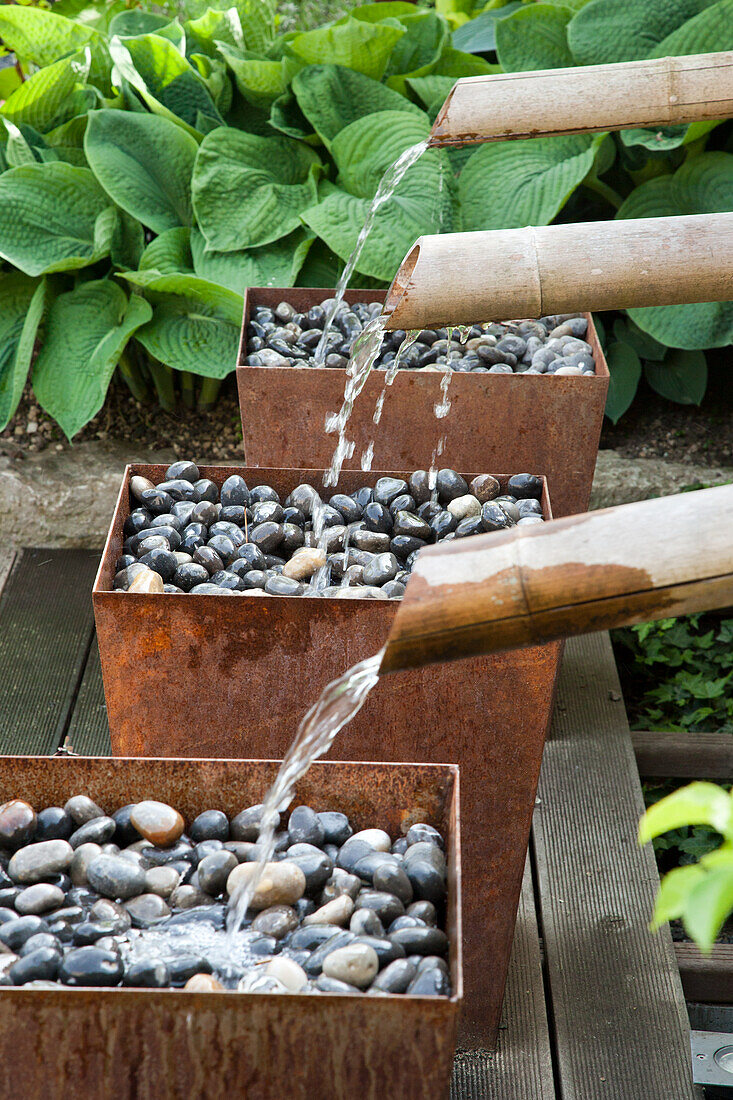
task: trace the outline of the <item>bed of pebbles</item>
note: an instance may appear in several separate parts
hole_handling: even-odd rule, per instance
[[[457,329],[421,330],[416,342],[401,357],[401,367],[432,371],[450,369],[467,372],[551,374],[568,375],[594,374],[595,368],[591,345],[586,340],[588,320],[580,314],[547,316],[536,320],[515,320],[502,323],[477,324],[460,331],[466,342],[459,341]],[[247,330],[247,354],[244,364],[263,367],[316,366],[314,355],[333,299],[327,299],[301,314],[288,302],[281,302],[274,310],[261,306],[255,308]],[[362,302],[350,306],[345,303],[336,315],[328,340],[325,366],[345,370],[355,340],[366,324],[381,313],[381,304]],[[373,366],[385,369],[393,362],[407,333],[401,330],[385,333],[381,353]]]
[[[496,477],[481,474],[469,483],[457,472],[449,469],[438,470],[435,488],[431,493],[428,471],[415,471],[408,480],[387,476],[350,494],[336,493],[324,502],[313,485],[299,484],[282,502],[273,487],[262,485],[248,487],[242,475],[232,474],[219,489],[213,481],[200,477],[196,465],[181,460],[170,466],[158,486],[142,476],[132,476],[129,490],[134,507],[124,524],[123,556],[117,560],[113,588],[139,592],[305,596],[348,598],[400,598],[417,555],[425,545],[543,521],[541,503],[542,479],[526,472],[512,476],[504,493]]]
[[[345,814],[299,806],[278,826],[275,858],[266,867],[241,931],[230,935],[225,928],[226,913],[256,869],[260,806],[252,806],[230,820],[218,809],[205,810],[187,825],[177,809],[154,800],[128,805],[109,816],[86,795],[76,795],[60,806],[36,810],[24,800],[12,800],[0,806],[0,984],[41,988],[119,986],[213,991],[449,995],[448,939],[443,929],[447,886],[443,837],[428,824],[415,824],[395,842],[380,827],[354,832]]]

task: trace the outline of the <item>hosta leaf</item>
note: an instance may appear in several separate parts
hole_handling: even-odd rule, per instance
[[[18,125],[24,123],[32,126],[41,133],[53,127],[56,119],[79,82],[86,79],[89,67],[81,53],[60,60],[45,68],[39,70],[23,83],[5,102],[0,110],[3,116]]]
[[[655,57],[673,56],[733,50],[733,0],[719,0],[688,20],[662,40],[650,56]]]
[[[501,65],[488,63],[484,58],[447,46],[433,68],[433,75],[442,75],[457,78],[467,76],[486,75],[501,72]]]
[[[338,65],[312,65],[301,70],[294,78],[292,84],[293,92],[302,111],[326,146],[330,149],[331,143],[338,133],[355,120],[378,111],[395,110],[421,114],[420,110],[397,92],[362,74]]]
[[[688,825],[706,824],[727,837],[733,837],[733,802],[730,795],[714,784],[705,782],[694,782],[672,793],[649,807],[641,820],[639,827],[639,843],[645,843],[666,832]]]
[[[116,212],[90,170],[61,163],[27,165],[11,169],[0,176],[0,256],[29,275],[81,268],[107,255],[116,223]]]
[[[140,95],[151,111],[186,127],[195,137],[198,112],[222,125],[223,121],[204,82],[190,64],[178,51],[172,42],[157,35],[151,34],[123,40],[116,36],[111,39],[110,52],[118,71]]]
[[[677,403],[699,405],[703,399],[707,385],[707,365],[704,353],[699,350],[685,350],[671,349],[663,362],[648,362],[645,366],[645,377],[653,389],[662,396]]]
[[[316,238],[309,249],[308,254],[298,276],[296,285],[300,286],[321,287],[332,287],[337,284],[343,265],[339,257],[321,240]]]
[[[269,110],[273,102],[287,90],[288,84],[287,72],[282,61],[269,60],[251,56],[243,56],[241,52],[221,44],[218,49],[234,74],[237,86],[242,95],[255,106]]]
[[[24,124],[18,126],[0,116],[0,140],[4,138],[4,156],[9,167],[18,167],[30,164],[36,164],[45,161],[44,152],[47,148],[47,144],[43,137],[31,127]],[[53,156],[48,159],[57,159]]]
[[[88,47],[91,55],[90,80],[108,92],[111,66],[106,41],[98,31],[45,9],[4,3],[0,8],[0,37],[7,48],[23,60],[31,61],[41,69],[66,56]]]
[[[684,907],[683,922],[687,932],[704,951],[709,951],[720,929],[733,910],[733,867],[721,867],[706,872],[699,882],[693,884]]]
[[[568,135],[485,144],[469,157],[458,180],[461,224],[464,230],[483,230],[548,224],[560,210],[570,195],[590,171],[602,135]]]
[[[629,315],[639,327],[659,341],[673,348],[700,349],[715,347],[725,347],[733,343],[733,302],[711,302],[686,305],[632,308],[628,310]]]
[[[709,5],[710,0],[592,0],[574,16],[568,27],[568,43],[577,63],[582,65],[599,64],[651,57],[658,46],[679,27],[696,16]]]
[[[277,241],[262,247],[232,252],[206,251],[206,241],[201,233],[194,229],[191,235],[191,247],[195,272],[198,276],[242,294],[248,286],[293,286],[313,241],[313,236],[300,229]]]
[[[244,35],[240,19],[236,8],[232,7],[227,10],[208,9],[204,14],[197,19],[188,21],[185,26],[189,41],[196,43],[199,48],[208,53],[215,54],[222,44],[241,51],[245,49]]]
[[[305,211],[302,218],[342,260],[349,257],[371,206],[371,201],[383,173],[402,151],[428,135],[428,120],[402,112],[380,112],[353,123],[339,134],[333,145],[333,154],[341,173],[341,181],[352,188],[355,194],[334,190],[319,204]],[[391,279],[404,256],[419,235],[451,229],[451,207],[450,188],[445,184],[451,170],[444,152],[429,149],[407,172],[390,199],[377,212],[356,270],[384,282]],[[353,158],[355,149],[360,149],[363,159],[356,164]]]
[[[135,295],[129,299],[120,287],[108,280],[85,282],[55,299],[50,308],[45,326],[44,340],[33,369],[33,388],[39,403],[59,424],[70,440],[101,408],[118,359],[131,335],[150,318],[152,311],[145,299]]]
[[[31,279],[19,272],[2,272],[0,276],[0,430],[4,429],[16,410],[28,376],[36,335],[43,313],[45,298],[45,281]]]
[[[113,265],[118,268],[123,269],[137,270],[145,245],[144,232],[141,223],[134,217],[119,207],[115,212],[117,217],[110,244],[110,257]]]
[[[205,137],[199,150],[194,169],[192,191],[196,219],[212,250],[231,251],[268,244],[286,235],[299,226],[301,211],[317,197],[316,180],[321,161],[310,148],[283,136],[261,137],[227,128],[220,128]]]
[[[85,151],[90,165],[102,187],[116,203],[158,234],[177,225],[191,224],[191,177],[198,147],[194,139],[176,125],[165,118],[153,115],[141,115],[115,110],[102,110],[91,113],[85,139]]]
[[[623,337],[618,337],[631,346],[641,358],[655,362],[661,362],[667,353],[668,348],[643,331],[629,318],[627,322],[623,324]],[[613,332],[617,330],[615,324]]]
[[[448,38],[448,29],[445,21],[432,11],[420,11],[401,18],[400,22],[407,32],[397,43],[390,56],[386,72],[386,77],[391,87],[404,95],[406,77],[426,75],[438,59]]]
[[[628,343],[614,342],[608,347],[607,356],[610,378],[605,410],[606,415],[615,424],[630,406],[635,396],[641,375],[641,364],[636,352]]]
[[[156,33],[169,24],[171,19],[167,16],[135,8],[122,10],[110,20],[108,31],[110,36],[117,35],[122,37],[129,36],[137,36]]]
[[[401,21],[403,17],[415,15],[415,7],[413,3],[407,3],[400,0],[385,0],[381,2],[366,4],[356,7],[352,13],[354,18],[373,23],[379,23],[389,19],[396,19]]]
[[[233,88],[225,62],[219,57],[214,58],[195,53],[189,56],[190,62],[204,82],[219,112],[222,117],[227,114],[231,107],[233,96]],[[196,128],[205,133],[209,132],[218,125],[217,120],[205,115],[201,111],[197,111]]]
[[[511,15],[500,20],[496,26],[496,45],[498,60],[506,72],[567,67],[574,66],[574,59],[567,42],[567,26],[574,13],[571,8],[549,3],[535,3],[521,7]]]
[[[331,63],[341,65],[378,80],[384,76],[390,56],[396,44],[405,33],[404,28],[379,24],[371,24],[349,16],[338,24],[320,28],[300,34],[292,42],[290,48],[295,54],[308,64]]]
[[[140,260],[139,267],[141,271],[153,270],[162,273],[193,272],[193,262],[191,248],[191,230],[187,227],[175,227],[165,231],[153,240],[145,249]]]
[[[673,176],[672,195],[682,213],[715,213],[733,210],[733,154],[720,151],[711,151],[685,161]]]
[[[129,281],[141,287],[154,308],[152,319],[138,331],[136,337],[152,356],[175,369],[186,370],[209,377],[224,378],[236,365],[243,306],[243,296],[197,276],[182,274],[158,274],[153,271],[126,275]]]
[[[429,113],[434,104],[438,101],[442,104],[447,97],[456,81],[451,76],[438,76],[431,74],[423,77],[411,77],[406,81],[409,87],[421,101]]]
[[[621,131],[620,138],[623,144],[628,147],[640,146],[654,152],[666,152],[697,140],[719,125],[719,121],[703,121],[694,123],[655,128],[632,129]]]
[[[462,24],[453,34],[453,46],[457,49],[471,53],[494,52],[497,48],[497,23],[519,10],[522,6],[519,0],[514,0],[502,6],[484,11],[474,18]]]
[[[195,0],[187,0],[185,7],[191,19],[205,19],[209,11],[222,12],[226,16],[235,11],[242,31],[244,47],[260,54],[264,53],[273,42],[275,22],[276,6],[273,0]]]

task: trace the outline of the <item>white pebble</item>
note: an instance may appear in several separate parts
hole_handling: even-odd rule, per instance
[[[456,498],[450,501],[447,505],[447,509],[458,521],[471,516],[481,514],[481,505],[475,496],[468,494]]]
[[[302,923],[305,925],[332,924],[340,926],[346,926],[354,910],[354,902],[350,896],[342,895],[335,898],[304,918]]]
[[[366,829],[353,834],[351,839],[354,840],[358,839],[368,844],[374,849],[378,851],[388,852],[391,851],[391,840],[388,834],[384,830],[378,829]]]
[[[264,974],[280,982],[290,992],[297,993],[307,987],[308,981],[306,973],[300,965],[293,960],[280,956],[269,961],[263,969]]]
[[[557,376],[564,375],[580,375],[584,372],[580,368],[571,366],[564,366],[559,368],[554,372]]]

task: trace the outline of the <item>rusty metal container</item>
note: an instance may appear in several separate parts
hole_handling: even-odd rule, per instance
[[[0,1081],[3,1096],[34,1100],[77,1096],[89,1100],[233,1100],[339,1100],[356,1095],[374,1100],[390,1096],[414,1100],[444,1100],[448,1095],[462,987],[458,768],[449,766],[325,762],[315,764],[297,787],[297,800],[320,808],[339,808],[359,827],[380,825],[396,836],[416,820],[425,820],[445,833],[450,885],[447,920],[453,995],[449,998],[394,996],[380,998],[331,995],[212,993],[114,988],[0,989]],[[37,808],[63,804],[72,794],[87,793],[107,812],[131,801],[161,798],[177,807],[189,821],[205,808],[216,807],[231,815],[260,800],[276,774],[277,761],[184,760],[0,757],[0,801],[22,797]]]
[[[519,374],[480,374],[454,372],[450,382],[451,411],[445,419],[437,423],[433,406],[440,401],[440,373],[400,369],[385,402],[379,426],[373,425],[374,408],[384,385],[385,371],[374,371],[357,399],[349,422],[348,437],[356,443],[352,458],[345,461],[344,468],[358,468],[362,452],[374,440],[374,466],[383,469],[420,469],[429,465],[433,449],[443,432],[447,436],[441,464],[460,470],[542,471],[548,478],[556,517],[585,511],[588,506],[610,375],[590,313],[585,314],[596,366],[595,375],[562,377]],[[239,365],[237,375],[246,465],[272,467],[329,467],[337,437],[325,432],[325,418],[341,408],[347,372],[333,368],[268,368]],[[332,289],[292,288],[251,288],[245,291],[239,364],[246,358],[246,328],[255,306],[274,307],[285,299],[302,312],[335,293]],[[347,290],[346,302],[384,302],[385,291]]]
[[[258,598],[182,594],[146,595],[111,590],[115,564],[123,544],[122,526],[130,510],[129,477],[136,473],[160,481],[166,466],[136,465],[127,467],[93,593],[93,601],[113,754],[127,756],[283,757],[305,712],[328,682],[384,645],[398,607],[395,601],[265,596]],[[463,796],[466,965],[462,1042],[489,1047],[496,1038],[544,740],[550,719],[560,642],[385,677],[337,741],[332,754],[338,759],[455,762],[464,768]],[[200,466],[201,474],[220,485],[234,471],[242,474],[250,486],[266,482],[284,496],[303,480],[320,487],[324,471]],[[350,491],[386,472],[343,471],[335,491]],[[546,518],[552,518],[546,483],[542,502]],[[409,477],[405,471],[388,471],[394,476]]]

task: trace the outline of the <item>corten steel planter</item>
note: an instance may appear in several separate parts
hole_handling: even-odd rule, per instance
[[[388,1096],[420,1100],[445,1100],[448,1094],[461,992],[460,842],[458,772],[454,766],[370,764],[329,762],[316,764],[297,786],[297,800],[318,808],[339,808],[360,827],[381,825],[397,836],[414,821],[425,820],[445,832],[449,874],[447,925],[453,995],[449,998],[397,996],[381,997],[300,994],[188,993],[181,990],[0,988],[0,1081],[3,1095],[32,1100],[78,1096],[88,1100],[232,1100],[314,1100],[339,1100],[356,1095],[378,1100]],[[107,812],[131,801],[153,798],[169,801],[189,820],[205,808],[216,807],[231,815],[260,800],[277,772],[277,761],[56,759],[0,756],[0,799],[24,798],[37,808],[63,804],[73,793],[87,793]]]
[[[93,600],[113,753],[117,755],[283,757],[305,712],[328,682],[384,645],[399,604],[394,601],[265,596],[259,597],[177,594],[147,595],[111,590],[115,564],[123,546],[122,526],[130,510],[129,477],[135,473],[161,481],[166,466],[134,465],[126,469],[112,525],[94,587]],[[353,722],[340,733],[331,755],[340,759],[451,761],[464,766],[465,995],[461,1042],[485,1046],[495,1042],[545,734],[550,720],[560,642],[389,676],[379,683]],[[201,474],[220,484],[233,472],[241,473],[250,485],[267,482],[283,496],[304,480],[320,487],[324,470],[279,470],[200,466]],[[336,492],[376,481],[382,472],[343,471]],[[545,484],[542,503],[547,519],[552,514]]]
[[[435,420],[434,405],[440,401],[441,373],[406,369],[399,371],[385,401],[379,425],[373,423],[374,408],[384,385],[385,370],[374,370],[356,401],[347,430],[348,439],[356,441],[353,456],[344,462],[344,468],[359,468],[361,454],[374,439],[374,466],[383,469],[417,469],[427,467],[439,438],[445,433],[446,443],[440,464],[461,470],[541,471],[547,476],[556,517],[587,510],[609,383],[609,371],[590,314],[585,314],[596,366],[594,376],[565,376],[453,372],[448,390],[452,408],[445,420]],[[329,467],[338,437],[325,431],[325,418],[341,408],[347,372],[333,368],[270,368],[239,365],[237,375],[246,464],[250,466]],[[284,299],[303,312],[335,292],[329,289],[251,288],[245,291],[239,364],[246,358],[246,328],[255,306],[274,307]],[[345,301],[384,302],[385,291],[348,290]]]

